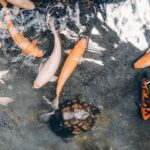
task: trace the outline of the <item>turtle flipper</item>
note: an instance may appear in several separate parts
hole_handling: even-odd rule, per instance
[[[45,113],[38,116],[39,121],[42,122],[47,123],[52,115],[54,114],[54,111],[46,113]]]

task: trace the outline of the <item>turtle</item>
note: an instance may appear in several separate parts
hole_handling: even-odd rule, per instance
[[[98,115],[102,110],[103,107],[101,106],[96,106],[83,100],[77,99],[76,99],[72,101],[65,101],[64,103],[60,104],[59,108],[50,112],[44,113],[40,115],[39,114],[39,118],[40,122],[44,122],[42,121],[49,123],[50,126],[53,131],[58,135],[62,137],[69,137],[80,134],[80,133],[85,132],[91,129],[95,123]],[[46,98],[47,104],[51,105],[51,104]]]

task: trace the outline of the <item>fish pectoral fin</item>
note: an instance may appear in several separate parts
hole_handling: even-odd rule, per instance
[[[81,58],[79,62],[79,65],[86,60],[82,57]]]
[[[55,82],[58,78],[57,76],[52,76],[54,77],[51,77],[49,81],[51,82]]]
[[[63,51],[67,54],[69,54],[70,53],[72,49],[67,50]]]
[[[32,39],[32,43],[33,45],[37,45],[39,40],[38,39],[34,39],[33,41]]]
[[[44,65],[44,63],[40,63],[39,67],[38,72],[40,72]]]

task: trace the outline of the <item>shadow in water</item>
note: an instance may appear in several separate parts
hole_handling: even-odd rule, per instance
[[[72,75],[68,80],[64,88],[60,101],[69,99],[72,100],[75,95],[82,94],[85,100],[100,105],[104,106],[103,119],[98,122],[98,126],[95,130],[85,133],[85,137],[79,136],[75,138],[74,143],[63,144],[62,141],[57,144],[53,141],[59,140],[49,132],[49,128],[36,126],[37,128],[31,127],[30,123],[25,122],[29,120],[23,120],[24,124],[17,130],[13,130],[12,135],[17,138],[22,136],[26,137],[26,143],[33,145],[36,150],[39,144],[44,146],[46,142],[51,144],[54,149],[67,149],[73,148],[70,150],[79,149],[77,150],[84,149],[113,149],[149,149],[150,144],[146,141],[150,141],[149,132],[150,128],[148,123],[142,121],[141,116],[136,112],[140,111],[135,103],[139,99],[138,81],[140,83],[144,73],[147,72],[149,77],[150,69],[134,70],[133,65],[134,61],[143,53],[130,42],[126,43],[121,41],[117,34],[107,25],[96,17],[96,13],[93,8],[79,6],[82,12],[80,20],[88,28],[84,34],[88,35],[92,42],[96,43],[102,48],[98,49],[91,46],[90,47],[101,53],[86,51],[84,57],[103,62],[103,65],[99,65],[93,62],[84,61],[81,65],[78,66]],[[27,112],[32,108],[37,113],[43,109],[41,105],[37,107],[41,98],[44,94],[48,94],[51,100],[55,97],[54,85],[57,83],[53,84],[49,84],[38,91],[33,91],[33,96],[30,92],[32,99],[36,94],[32,107],[28,107],[31,101],[23,101],[25,106],[20,106],[19,102],[14,104],[18,113]],[[27,67],[26,70],[21,69],[17,72],[19,77],[17,81],[24,81],[29,79],[33,81],[34,79],[33,74],[31,77],[32,71],[28,71]],[[86,17],[84,13],[89,13],[93,12],[94,16],[86,23],[81,19]],[[73,43],[66,42],[66,39],[61,36],[61,40],[64,49]],[[91,32],[94,26],[96,28],[100,35],[93,35]],[[14,147],[20,149],[20,145],[15,144],[15,138],[10,142],[14,143]],[[8,65],[12,70],[14,65],[9,64]],[[85,143],[90,141],[89,148]],[[79,143],[80,144],[76,147],[72,145]],[[37,130],[39,134],[33,138],[32,135],[37,135]],[[22,149],[26,149],[25,144],[24,144]],[[17,86],[21,89],[22,85]],[[25,93],[20,92],[22,96]],[[99,7],[95,7],[98,11]],[[16,68],[19,68],[19,63]],[[24,108],[27,105],[26,111]],[[27,131],[28,136],[24,131]],[[25,140],[21,141],[21,139],[19,144]],[[14,83],[18,85],[18,82]],[[30,87],[24,87],[27,89]],[[48,141],[44,141],[48,138]],[[149,38],[147,40],[149,43]],[[14,80],[16,80],[17,76]]]

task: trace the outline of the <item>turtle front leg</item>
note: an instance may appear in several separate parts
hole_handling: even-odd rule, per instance
[[[50,112],[44,113],[38,116],[39,121],[42,122],[47,123],[52,115],[54,114],[54,111]]]
[[[41,122],[47,123],[52,115],[53,115],[55,111],[53,109],[52,111],[41,114],[38,116],[38,120]],[[53,105],[53,103],[49,101],[49,99],[45,97],[47,96],[43,96],[43,99],[47,105],[48,104],[50,107],[54,108]]]

